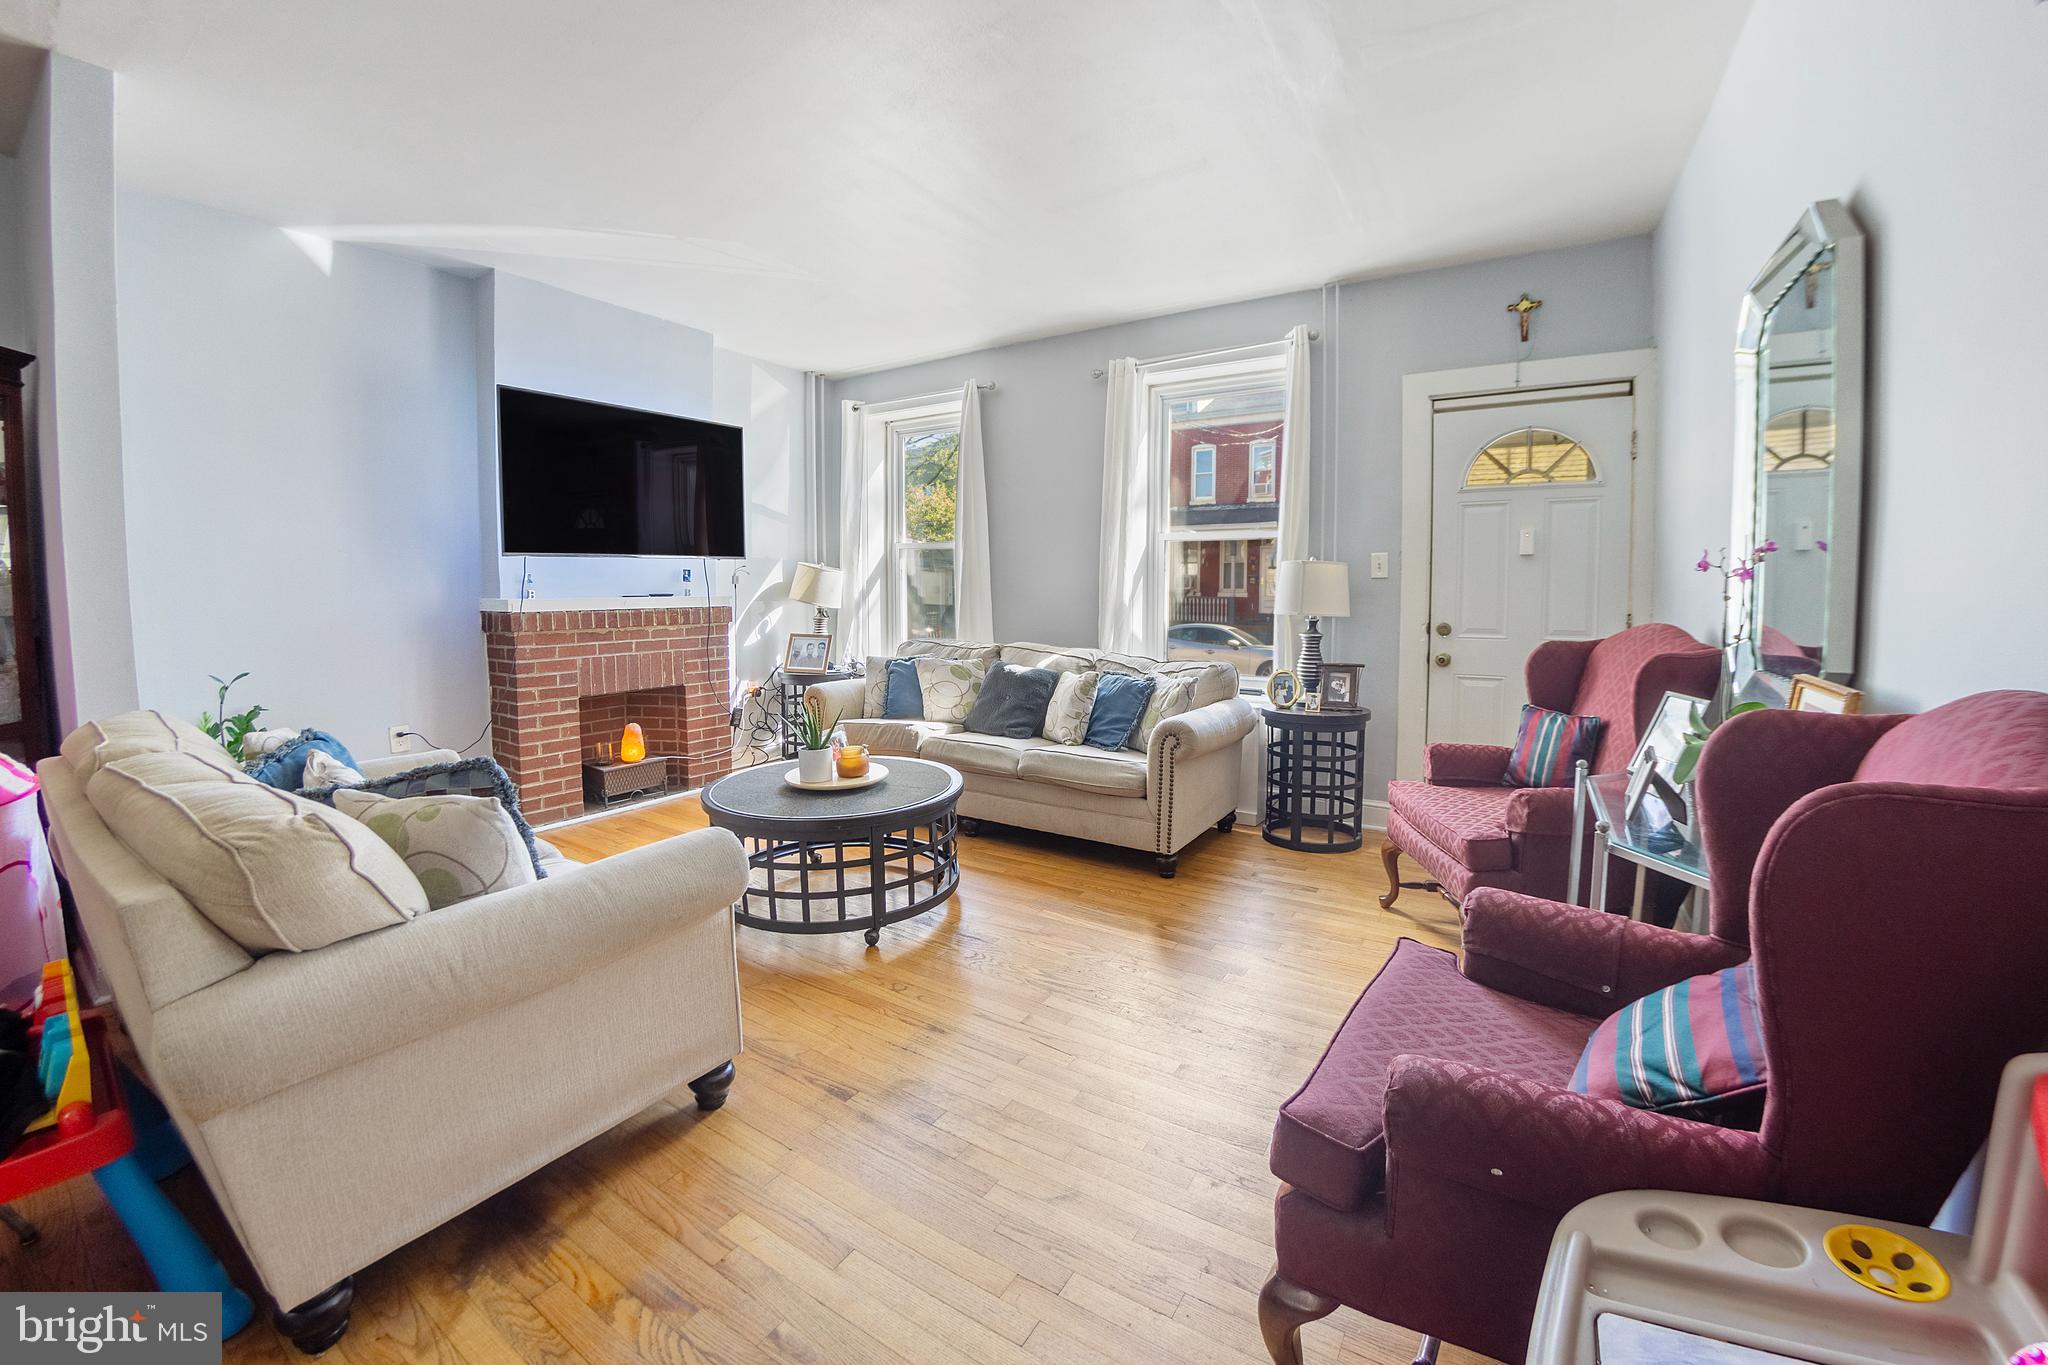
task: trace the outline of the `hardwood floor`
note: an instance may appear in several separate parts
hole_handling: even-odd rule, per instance
[[[856,933],[813,938],[739,933],[747,1046],[728,1105],[699,1117],[686,1089],[358,1275],[354,1326],[327,1361],[615,1365],[620,1362],[937,1362],[1264,1365],[1253,1305],[1271,1263],[1268,1140],[1275,1113],[1399,935],[1453,945],[1454,914],[1439,897],[1413,892],[1387,913],[1376,845],[1346,857],[1288,854],[1246,831],[1205,835],[1166,882],[1143,855],[1006,829],[963,840],[962,889],[947,908],[887,929],[876,951]],[[77,1181],[20,1206],[45,1232],[29,1253],[0,1235],[0,1286],[119,1289],[149,1284],[138,1257],[89,1182]],[[696,801],[682,799],[550,833],[569,856],[588,861],[704,823]],[[1303,1332],[1313,1365],[1410,1362],[1416,1337],[1345,1310]],[[285,1362],[298,1356],[262,1320],[228,1344],[227,1360]],[[202,1187],[188,1171],[170,1187],[217,1247],[230,1246]],[[1445,1363],[1479,1359],[1446,1346]]]

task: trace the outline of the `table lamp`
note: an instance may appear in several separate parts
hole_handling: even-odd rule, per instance
[[[811,562],[798,562],[788,593],[790,600],[814,605],[814,633],[825,634],[827,629],[827,609],[836,609],[842,605],[843,572],[838,568]]]
[[[1319,691],[1322,669],[1320,618],[1349,616],[1350,612],[1348,565],[1343,562],[1308,559],[1281,562],[1275,596],[1275,610],[1278,615],[1308,618],[1302,633],[1297,671],[1305,692]]]

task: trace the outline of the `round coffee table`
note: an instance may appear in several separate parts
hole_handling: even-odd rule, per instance
[[[722,777],[703,791],[701,800],[710,824],[738,835],[749,846],[750,884],[734,911],[737,923],[779,933],[829,933],[863,928],[868,945],[878,944],[881,927],[922,913],[947,901],[958,885],[956,805],[963,781],[956,771],[934,762],[891,756],[879,760],[889,774],[874,786],[843,792],[802,791],[789,787],[783,778],[794,762],[763,764]]]

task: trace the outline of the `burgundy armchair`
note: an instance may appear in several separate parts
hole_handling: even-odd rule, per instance
[[[1473,888],[1491,887],[1557,899],[1566,899],[1573,798],[1570,788],[1515,788],[1502,785],[1511,750],[1500,745],[1434,744],[1427,747],[1423,781],[1403,780],[1390,783],[1388,830],[1382,849],[1388,884],[1380,906],[1391,909],[1404,885],[1399,879],[1398,854],[1405,852],[1427,870],[1432,882],[1419,884],[1443,891],[1460,904]],[[1526,690],[1532,703],[1554,711],[1601,716],[1604,722],[1593,771],[1610,772],[1623,769],[1667,690],[1710,698],[1720,680],[1721,654],[1675,626],[1648,623],[1599,640],[1545,642],[1525,663]]]
[[[1918,1224],[1932,1217],[1986,1134],[2003,1063],[2048,1035],[2048,913],[2027,892],[2048,849],[2048,694],[1984,693],[1914,717],[1768,712],[1739,716],[1717,731],[1700,760],[1701,807],[1717,887],[1740,883],[1747,896],[1715,895],[1715,933],[1694,936],[1494,889],[1476,889],[1463,905],[1466,961],[1405,939],[1351,1011],[1307,1082],[1283,1107],[1272,1144],[1278,1266],[1260,1298],[1261,1328],[1276,1363],[1298,1365],[1300,1324],[1343,1306],[1510,1361],[1522,1358],[1552,1230],[1574,1204],[1612,1190],[1659,1188],[1772,1200]],[[1600,1018],[1642,994],[1742,959],[1745,939],[1755,966],[1769,1081],[1760,1131],[1724,1128],[1571,1092],[1568,1078]]]

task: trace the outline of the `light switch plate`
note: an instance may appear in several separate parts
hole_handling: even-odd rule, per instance
[[[1389,569],[1388,552],[1372,552],[1370,558],[1370,577],[1376,579],[1384,579],[1388,577]]]

